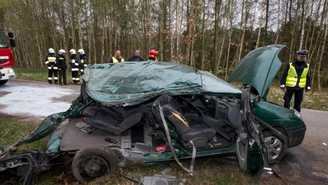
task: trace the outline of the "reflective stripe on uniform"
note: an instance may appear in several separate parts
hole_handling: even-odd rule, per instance
[[[83,64],[84,62],[84,60],[79,61]]]
[[[82,69],[80,69],[80,72],[84,72],[84,70]]]
[[[80,64],[76,63],[75,62],[75,66],[78,66]]]
[[[56,57],[47,57],[48,61],[52,63],[55,63],[56,61]]]
[[[54,77],[54,80],[58,80],[58,77]]]
[[[49,62],[50,61],[45,61],[45,64],[48,64]]]
[[[79,69],[77,68],[72,68],[71,71],[79,71]]]
[[[87,64],[84,64],[85,69],[87,66]]]
[[[112,57],[113,63],[119,63],[119,61],[114,57]],[[124,58],[121,58],[121,62],[124,62]]]
[[[290,66],[286,80],[286,86],[289,87],[296,87],[298,79],[298,76],[295,67],[290,62]],[[306,77],[308,73],[309,69],[309,64],[305,64],[308,66],[305,68],[304,68],[302,73],[300,77],[300,80],[298,85],[300,88],[304,88],[306,84]]]
[[[48,77],[48,80],[52,80],[53,78],[52,77]]]
[[[52,68],[53,67],[49,67],[47,68],[51,70]]]
[[[58,70],[58,67],[53,67],[54,70]]]

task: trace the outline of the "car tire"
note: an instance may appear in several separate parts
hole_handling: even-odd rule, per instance
[[[269,164],[274,164],[279,163],[279,162],[284,156],[288,147],[288,145],[286,137],[285,138],[281,138],[281,136],[280,136],[273,131],[264,131],[263,133],[263,137],[267,147],[268,161]],[[277,128],[279,129],[275,128],[282,133],[284,133],[281,129]]]
[[[7,80],[0,80],[0,85],[3,85],[7,83],[9,81]]]
[[[72,164],[72,171],[74,176],[77,180],[83,184],[87,182],[91,181],[106,174],[114,172],[118,167],[118,164],[119,160],[116,155],[112,150],[107,148],[104,146],[93,146],[91,147],[87,147],[82,149],[78,151],[74,157]]]

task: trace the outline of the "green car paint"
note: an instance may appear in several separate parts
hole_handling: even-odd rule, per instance
[[[261,97],[265,98],[267,94],[269,88],[274,78],[282,65],[282,63],[278,57],[279,52],[286,46],[284,45],[271,45],[263,47],[254,50],[250,52],[244,57],[233,71],[229,77],[227,82],[239,81],[250,85],[256,89]]]

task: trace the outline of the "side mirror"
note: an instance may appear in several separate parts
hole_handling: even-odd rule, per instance
[[[15,39],[11,38],[10,39],[10,45],[11,47],[15,47],[16,46]]]
[[[8,36],[9,38],[13,38],[14,36],[13,32],[8,32]]]

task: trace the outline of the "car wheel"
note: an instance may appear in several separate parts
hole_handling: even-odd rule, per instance
[[[9,81],[7,80],[0,80],[0,85],[3,85],[7,83]]]
[[[278,136],[278,135],[273,132],[269,131],[265,131],[263,134],[263,137],[267,147],[268,163],[270,164],[274,164],[279,162],[285,154],[287,149],[287,140]]]
[[[74,177],[79,181],[79,182],[84,183],[91,181],[108,173],[112,173],[113,172],[117,169],[119,160],[115,154],[112,150],[108,149],[104,146],[94,146],[92,147],[87,147],[82,149],[77,152],[73,160],[72,165],[72,169]]]

